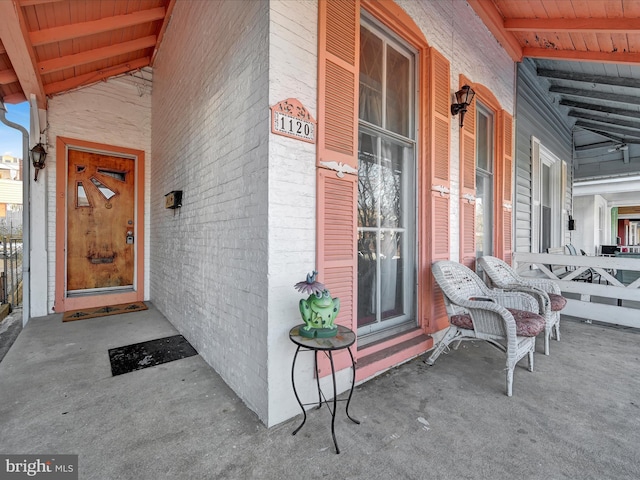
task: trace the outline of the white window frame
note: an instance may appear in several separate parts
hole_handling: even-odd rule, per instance
[[[413,204],[413,208],[403,208],[405,218],[402,225],[413,225],[411,232],[407,227],[397,228],[380,227],[376,228],[358,227],[358,232],[390,230],[403,234],[403,252],[407,253],[404,268],[404,305],[408,307],[405,314],[391,319],[381,319],[382,307],[380,295],[376,295],[376,322],[357,328],[359,345],[365,345],[417,325],[417,278],[416,271],[418,246],[417,211],[416,207],[418,188],[417,179],[418,145],[417,138],[418,134],[416,123],[419,110],[418,99],[420,94],[418,86],[419,59],[416,52],[407,41],[395,34],[389,27],[378,21],[365,10],[361,10],[360,23],[380,37],[385,48],[389,45],[402,54],[406,53],[414,73],[411,86],[414,114],[409,129],[411,137],[406,137],[359,119],[358,132],[379,136],[381,140],[385,140],[398,144],[404,144],[412,153],[412,158],[406,157],[404,163],[413,165],[414,184],[402,186],[405,192],[410,189],[412,197],[408,202]],[[385,118],[386,102],[382,102],[382,118]],[[376,278],[380,281],[380,266],[376,265]],[[386,70],[386,54],[383,58],[383,69]],[[383,152],[378,144],[378,151]],[[385,75],[383,82],[387,81]]]
[[[546,147],[537,138],[532,136],[531,140],[532,190],[532,224],[531,251],[535,253],[546,253],[540,251],[542,240],[542,196],[543,190],[542,179],[543,165],[550,167],[551,203],[552,220],[550,237],[552,247],[561,247],[564,243],[566,218],[567,212],[565,206],[567,166],[566,162],[561,160]]]

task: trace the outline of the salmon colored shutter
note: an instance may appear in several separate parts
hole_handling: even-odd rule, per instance
[[[460,189],[460,262],[474,270],[476,253],[475,240],[475,201],[476,195],[475,172],[476,138],[476,103],[475,98],[468,108],[464,120],[464,126],[460,130],[460,176],[461,180]]]
[[[449,259],[450,217],[450,166],[449,162],[450,150],[450,68],[448,60],[432,47],[429,53],[429,70],[428,87],[429,91],[428,132],[428,154],[430,161],[430,185],[431,191],[430,228],[426,235],[430,237],[431,252],[430,257],[432,262]],[[431,273],[430,265],[428,265],[427,278],[422,277],[422,284],[429,289],[421,294],[423,315],[428,308],[428,322],[424,322],[425,330],[430,333],[440,330],[448,325],[442,294]]]
[[[343,0],[339,1],[319,0],[319,22],[318,107],[318,139],[317,154],[318,166],[329,166],[334,162],[341,163],[357,170],[358,83],[359,27],[359,0]]]
[[[512,216],[513,194],[512,170],[513,158],[513,120],[510,114],[503,110],[500,113],[501,151],[501,155],[503,159],[502,186],[503,197],[501,205],[502,213],[502,249],[501,256],[507,264],[512,264]]]
[[[317,188],[317,266],[320,280],[332,294],[340,299],[340,311],[335,322],[356,331],[357,301],[357,225],[356,221],[357,197],[357,133],[359,29],[359,0],[330,1],[318,0],[319,16],[318,91]],[[334,355],[335,370],[339,370],[352,364],[347,351]],[[321,377],[330,374],[330,364],[324,355],[318,355],[318,366]]]

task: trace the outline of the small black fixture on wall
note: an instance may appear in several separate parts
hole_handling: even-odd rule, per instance
[[[458,103],[453,103],[451,106],[451,114],[455,116],[460,113],[460,118],[459,125],[461,129],[463,127],[463,123],[464,117],[467,111],[467,107],[472,103],[475,93],[473,89],[468,85],[464,85],[461,89],[455,93],[456,99]]]
[[[165,195],[165,208],[170,209],[176,209],[182,207],[182,190],[176,190],[172,191]]]
[[[39,143],[30,150],[30,154],[33,165],[35,172],[34,181],[37,182],[39,170],[45,168],[45,161],[47,156],[47,152],[44,147],[42,143]]]
[[[568,224],[568,230],[572,231],[575,230],[576,230],[576,222],[571,215],[569,215]]]

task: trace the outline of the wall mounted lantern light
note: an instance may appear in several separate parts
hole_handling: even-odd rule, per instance
[[[31,149],[30,154],[33,165],[35,169],[35,174],[34,181],[37,181],[38,175],[39,170],[44,168],[46,159],[47,153],[44,147],[40,142]]]
[[[463,123],[464,117],[467,111],[467,107],[471,104],[475,95],[474,91],[469,85],[464,85],[460,90],[456,92],[456,99],[458,103],[453,103],[451,106],[451,112],[453,116],[460,114],[460,120],[459,124],[461,129],[463,127]]]

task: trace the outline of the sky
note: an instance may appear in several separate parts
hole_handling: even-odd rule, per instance
[[[21,132],[13,128],[11,128],[0,122],[0,155],[10,155],[21,159],[23,155],[22,146],[22,136]],[[9,104],[5,104],[7,111],[6,117],[8,120],[21,125],[29,131],[29,102],[25,102],[15,105]]]

